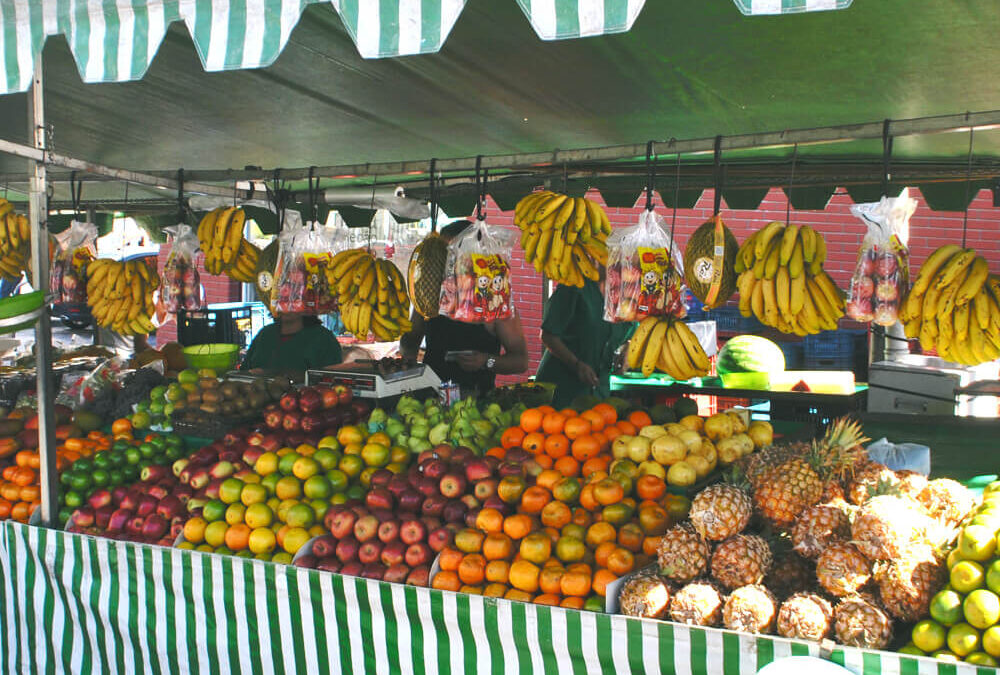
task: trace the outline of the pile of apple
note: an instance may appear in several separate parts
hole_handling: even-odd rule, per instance
[[[428,586],[430,567],[435,556],[452,543],[455,532],[473,525],[481,508],[490,507],[506,511],[508,506],[497,493],[504,476],[515,492],[527,487],[528,453],[523,453],[520,461],[501,461],[494,457],[477,457],[470,448],[439,445],[420,454],[417,462],[404,473],[394,474],[387,470],[378,470],[371,475],[369,488],[362,501],[353,500],[330,508],[323,521],[329,532],[313,541],[309,552],[295,560],[296,565],[356,576],[421,586]]]
[[[371,409],[368,403],[362,400],[354,400],[351,389],[343,385],[318,385],[298,388],[285,392],[277,402],[267,405],[263,412],[263,425],[267,431],[276,434],[282,444],[294,447],[305,442],[316,445],[321,438],[337,431],[342,427],[355,424],[367,418]]]

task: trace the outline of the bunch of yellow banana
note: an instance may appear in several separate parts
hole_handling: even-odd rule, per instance
[[[658,317],[652,316],[641,321],[631,339],[626,354],[626,365],[629,370],[640,370],[646,378],[656,370],[666,373],[676,380],[688,380],[694,377],[707,375],[710,368],[709,360],[695,335],[684,322],[670,317]]]
[[[605,242],[611,231],[610,221],[600,205],[584,198],[575,198],[549,191],[541,191],[529,195],[519,201],[515,208],[514,222],[522,231],[520,242],[525,254],[525,260],[534,265],[535,269],[557,283],[582,287],[585,279],[599,280],[598,266],[606,265],[608,254]]]
[[[242,236],[247,216],[242,208],[234,207],[219,207],[206,214],[198,226],[197,235],[205,257],[204,266],[210,274],[219,275],[224,273],[234,280],[243,283],[254,282],[257,263],[260,251]]]
[[[342,321],[349,332],[364,340],[370,332],[380,341],[393,341],[413,329],[409,319],[410,305],[406,282],[396,266],[387,260],[377,259],[364,248],[345,250],[335,255],[326,270],[327,280],[332,293],[337,293]]]
[[[30,233],[29,221],[25,216],[14,213],[14,205],[5,199],[0,198],[0,278],[12,281],[19,279],[23,270],[27,269],[27,263],[29,259]]]
[[[908,338],[918,338],[924,350],[934,350],[945,359],[965,365],[977,365],[1000,357],[1000,278],[990,274],[987,261],[972,249],[964,249],[956,245],[945,245],[933,252],[924,263],[900,309],[899,315]]]
[[[809,226],[789,225],[775,221],[751,235],[740,248],[736,256],[735,271],[740,275],[737,282],[740,313],[746,317],[753,315],[764,324],[784,332],[802,336],[837,329],[838,321],[843,315],[845,303],[843,294],[822,267],[826,257],[826,246],[824,238]]]
[[[160,279],[155,267],[150,266],[142,259],[123,262],[99,259],[90,262],[87,268],[87,302],[98,325],[109,328],[121,334],[147,334],[157,330],[150,318],[156,313],[152,293],[160,286]]]

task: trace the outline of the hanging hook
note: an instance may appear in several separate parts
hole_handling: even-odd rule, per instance
[[[888,197],[889,189],[889,184],[891,177],[890,166],[893,147],[893,138],[889,133],[891,120],[886,118],[883,123],[883,131],[882,135],[883,145],[883,163],[882,194]]]
[[[308,195],[310,219],[314,224],[317,219],[317,206],[316,201],[318,194],[319,181],[317,177],[315,180],[315,188],[314,185],[314,177],[316,166],[310,166],[308,173]]]
[[[436,158],[431,158],[429,170],[430,178],[430,216],[432,233],[437,233],[438,206],[437,183],[436,172]]]
[[[674,197],[670,237],[670,250],[668,253],[668,262],[672,267],[673,261],[673,253],[676,221],[679,202],[681,166],[681,153],[677,153],[676,162],[675,185]]]
[[[719,135],[715,137],[714,148],[714,163],[713,167],[714,181],[714,200],[713,215],[718,215],[721,210],[721,206],[723,179],[722,154],[721,148],[723,135]]]
[[[790,215],[792,192],[794,184],[796,166],[797,156],[797,142],[793,148],[793,152],[788,190],[786,197],[786,225],[790,225]]]
[[[567,163],[564,162],[563,167],[562,178],[562,182],[563,194],[568,194],[568,168]]]
[[[70,183],[72,207],[74,214],[74,219],[80,219],[80,204],[82,197],[82,179],[77,182],[77,171],[72,171]]]
[[[963,230],[962,247],[966,248],[967,232],[968,214],[970,203],[971,175],[973,151],[974,128],[970,126],[969,135],[969,142],[967,164],[967,173],[965,189],[965,207],[963,217]]]
[[[475,183],[477,195],[476,218],[479,221],[485,221],[485,213],[486,178],[482,168],[482,155],[477,155],[475,166]]]
[[[177,198],[178,206],[178,222],[182,224],[185,220],[184,184],[184,169],[180,167],[177,174],[178,192]]]
[[[646,196],[645,210],[649,211],[653,211],[653,194],[655,179],[655,169],[656,158],[654,151],[654,140],[647,141],[646,156],[647,173]]]

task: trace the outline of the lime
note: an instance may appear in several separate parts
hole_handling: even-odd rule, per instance
[[[995,480],[983,487],[983,494],[982,492],[984,498],[994,493],[1000,492],[1000,480]]]
[[[596,596],[590,596],[585,600],[584,610],[589,611],[603,613],[606,608],[605,601],[602,597]]]
[[[949,629],[947,636],[947,643],[951,652],[961,657],[971,653],[979,648],[980,644],[980,636],[977,630],[968,623],[959,623]]]
[[[998,667],[998,661],[990,655],[984,652],[978,651],[970,654],[965,657],[965,662],[976,665],[995,667]]]
[[[977,562],[969,560],[961,560],[952,567],[950,574],[950,584],[957,591],[961,593],[967,593],[983,586],[985,581],[985,574],[982,566]]]
[[[973,626],[979,629],[986,629],[997,623],[1000,618],[1000,597],[991,591],[984,589],[978,589],[971,592],[965,599],[963,603],[963,611],[967,621]]]
[[[224,517],[228,506],[220,500],[211,500],[205,504],[202,510],[202,516],[207,522],[221,521]]]
[[[941,649],[946,645],[947,630],[940,624],[932,620],[922,620],[913,627],[911,634],[911,638],[914,645],[920,650],[924,652],[933,652]]]
[[[898,650],[899,653],[917,656],[925,656],[926,654],[911,642],[912,643],[908,643]]]
[[[929,613],[932,618],[939,623],[945,626],[952,626],[961,621],[963,617],[962,610],[962,596],[953,590],[948,589],[938,592],[931,600]]]
[[[984,631],[982,638],[982,645],[984,650],[989,654],[996,657],[1000,657],[1000,626],[993,626]]]
[[[961,659],[954,653],[947,650],[941,650],[934,653],[930,656],[939,660],[951,662],[959,662]]]
[[[964,559],[979,561],[988,560],[996,550],[995,530],[983,525],[970,525],[963,528],[958,538],[958,547]]]

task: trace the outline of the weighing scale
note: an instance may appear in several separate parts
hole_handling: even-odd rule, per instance
[[[343,385],[351,389],[355,397],[380,400],[392,398],[424,391],[436,397],[441,387],[441,381],[432,369],[421,363],[417,363],[404,368],[388,369],[378,361],[370,360],[361,360],[340,365],[328,369],[310,370],[306,371],[306,384],[311,386],[316,384]]]

